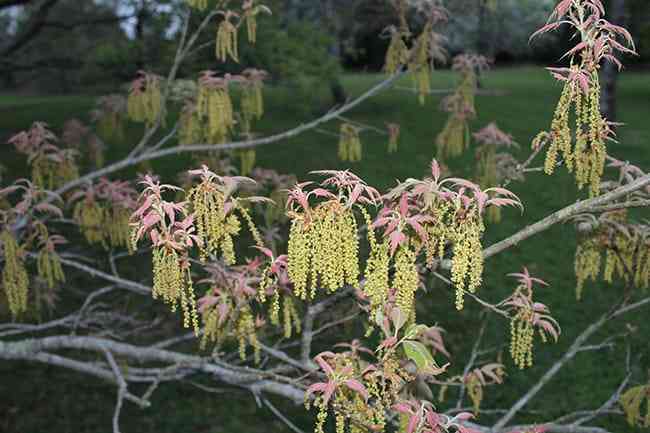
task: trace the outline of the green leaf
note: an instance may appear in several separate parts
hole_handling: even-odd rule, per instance
[[[408,339],[413,339],[417,337],[420,333],[429,329],[429,327],[423,324],[413,324],[409,326],[405,332],[405,338]]]
[[[422,370],[426,369],[431,366],[435,366],[435,362],[432,356],[427,348],[422,343],[415,341],[407,340],[403,342],[404,351],[407,357],[411,360],[417,365],[418,369]]]
[[[414,362],[419,370],[428,374],[437,375],[443,372],[449,364],[447,364],[441,368],[435,361],[428,348],[418,341],[409,340],[405,340],[402,344],[407,357]]]

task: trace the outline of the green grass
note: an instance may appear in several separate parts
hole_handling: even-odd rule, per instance
[[[336,159],[337,139],[314,131],[258,149],[258,165],[307,178],[310,170],[349,168],[373,185],[385,189],[400,179],[423,176],[435,152],[434,139],[446,120],[437,108],[441,97],[432,97],[421,107],[413,94],[393,88],[347,114],[350,118],[382,128],[385,122],[400,123],[402,131],[398,154],[386,154],[387,137],[371,132],[363,133],[364,158],[360,163],[343,164]],[[620,295],[621,285],[600,283],[587,285],[582,302],[575,302],[573,266],[575,234],[570,225],[560,225],[486,262],[485,281],[479,293],[488,300],[500,300],[514,285],[505,275],[526,266],[536,275],[551,283],[549,288],[538,290],[538,299],[548,305],[564,329],[558,345],[536,345],[536,366],[523,372],[516,371],[505,355],[508,374],[506,386],[489,389],[487,407],[508,408],[597,316],[605,312]],[[0,405],[0,431],[4,422],[10,431],[95,432],[109,431],[115,389],[55,368],[12,366],[11,380],[3,380],[10,372],[0,364],[0,391],[6,404]],[[152,408],[142,412],[127,404],[124,432],[215,432],[284,431],[266,409],[256,409],[249,394],[207,395],[183,385],[167,385],[155,396]],[[519,158],[527,156],[531,138],[549,125],[560,88],[541,68],[526,67],[494,71],[482,79],[483,88],[502,91],[503,95],[477,97],[478,118],[471,123],[474,131],[494,119],[520,143]],[[578,354],[528,407],[542,413],[526,415],[527,421],[548,420],[568,411],[595,408],[608,398],[624,376],[625,344],[610,351]],[[484,244],[489,245],[585,195],[575,188],[572,178],[561,171],[555,175],[531,174],[525,184],[511,185],[526,205],[524,214],[506,209],[502,224],[488,227]],[[631,160],[645,170],[650,170],[650,126],[649,122],[650,76],[640,73],[624,73],[619,88],[619,120],[627,125],[620,130],[619,143],[610,145],[609,152],[617,158]],[[32,120],[45,120],[56,129],[70,116],[87,119],[87,111],[93,106],[93,98],[84,96],[36,98],[0,96],[0,140],[28,126]],[[453,311],[453,294],[436,285],[424,296],[419,313],[420,322],[439,323],[448,329],[447,339],[455,372],[461,369],[478,326],[478,307],[468,300],[464,312]],[[262,134],[284,131],[329,109],[326,88],[314,89],[308,95],[280,88],[268,90],[266,97],[267,114],[257,128]],[[642,325],[630,340],[637,367],[635,378],[642,379],[650,366],[649,323],[647,311],[629,317]],[[353,74],[344,76],[344,84],[353,97],[384,77],[379,75]],[[189,155],[154,162],[153,168],[170,180],[189,163]],[[508,324],[493,316],[487,332],[494,347],[508,342]],[[471,176],[474,166],[473,151],[468,151],[463,157],[447,162],[455,176]],[[107,153],[109,159],[119,158],[136,142],[140,127],[132,126],[124,143],[113,143]],[[448,88],[454,85],[454,76],[447,71],[434,74],[433,88]],[[605,420],[611,431],[633,431],[617,417]],[[284,406],[309,431],[308,418],[298,409]],[[19,158],[4,152],[2,162],[13,169]],[[607,332],[622,332],[626,322],[622,320],[608,325]],[[322,127],[335,132],[339,124],[331,123]],[[398,85],[409,86],[408,79]],[[597,343],[604,333],[594,338]]]

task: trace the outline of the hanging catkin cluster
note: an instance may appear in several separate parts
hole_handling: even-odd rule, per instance
[[[457,310],[463,309],[465,291],[475,293],[482,283],[483,263],[483,256],[481,239],[484,229],[483,221],[476,206],[465,208],[457,208],[452,201],[435,198],[427,209],[430,219],[424,226],[428,238],[424,245],[427,264],[431,267],[435,260],[442,260],[448,245],[452,247],[451,264],[451,279],[456,290],[455,294],[456,298],[455,303]]]
[[[163,195],[179,189],[170,185],[162,185],[147,174],[141,182],[145,187],[138,200],[139,207],[131,216],[131,235],[132,249],[136,249],[138,240],[146,237],[150,240],[152,247],[153,285],[152,294],[154,298],[162,298],[175,312],[179,305],[183,313],[185,327],[192,326],[197,336],[199,331],[197,310],[192,280],[189,249],[203,246],[203,240],[195,233],[194,218],[190,213],[186,202],[177,203],[164,200]]]
[[[302,324],[300,316],[292,297],[288,295],[283,297],[282,318],[284,337],[288,339],[292,337],[292,328],[298,335],[301,331],[301,326]]]
[[[413,82],[420,104],[424,104],[428,95],[431,90],[431,79],[432,67],[430,57],[432,36],[431,35],[433,22],[429,20],[426,24],[420,35],[414,40],[414,51],[410,56],[408,69],[412,77]]]
[[[390,35],[390,42],[385,56],[384,71],[389,74],[393,75],[400,71],[403,65],[406,65],[409,59],[409,50],[405,42],[403,33],[393,26],[386,28]]]
[[[28,292],[29,277],[25,268],[23,253],[12,233],[5,229],[0,234],[0,240],[4,262],[2,273],[2,285],[4,289],[12,315],[16,317],[27,310]]]
[[[240,174],[243,176],[247,176],[251,173],[255,166],[256,158],[256,152],[254,148],[244,149],[239,151],[240,163],[241,163],[240,170]]]
[[[37,271],[40,277],[44,279],[50,289],[52,288],[57,284],[61,282],[65,282],[65,277],[58,254],[43,247],[38,256],[37,263]]]
[[[553,173],[558,162],[559,155],[570,173],[574,172],[576,181],[580,190],[588,184],[590,196],[598,195],[600,188],[600,181],[605,167],[606,151],[605,141],[609,134],[609,126],[600,113],[600,89],[598,72],[593,72],[589,78],[590,83],[587,90],[574,80],[566,82],[556,109],[551,126],[549,145],[543,170],[549,175]],[[543,133],[538,137],[538,141],[547,137]],[[571,124],[572,113],[574,125],[572,129]],[[579,73],[578,69],[574,66],[574,72]]]
[[[240,314],[235,330],[235,334],[238,340],[239,346],[239,351],[240,359],[244,360],[246,357],[246,350],[247,346],[253,347],[255,362],[260,363],[260,346],[256,331],[255,320],[250,309],[246,308]]]
[[[384,65],[384,71],[391,75],[393,75],[401,70],[402,67],[408,63],[409,57],[409,50],[406,43],[409,37],[410,33],[407,17],[407,12],[408,6],[404,0],[398,0],[393,2],[399,23],[399,26],[391,25],[387,27],[383,30],[384,37],[391,38],[386,53]]]
[[[644,224],[632,224],[627,221],[627,213],[623,211],[604,213],[598,222],[599,227],[579,240],[575,255],[576,297],[581,300],[585,282],[589,280],[596,281],[601,275],[604,281],[611,283],[616,279],[622,280],[639,288],[648,288],[650,283],[650,244],[648,240],[648,226]]]
[[[481,404],[483,400],[484,394],[483,385],[479,377],[476,374],[472,373],[468,375],[464,385],[466,386],[468,395],[472,403],[474,414],[476,417],[479,413]]]
[[[396,252],[394,260],[394,273],[392,282],[392,286],[395,291],[396,304],[405,315],[414,321],[415,307],[414,303],[415,299],[415,294],[419,284],[419,276],[416,263],[417,255],[409,246],[400,246]]]
[[[525,267],[521,273],[513,273],[507,275],[517,279],[519,283],[510,297],[504,301],[503,305],[511,309],[510,338],[510,354],[516,366],[521,369],[532,366],[533,362],[533,340],[535,332],[535,327],[537,327],[542,342],[546,343],[550,335],[557,343],[561,330],[558,323],[551,315],[545,304],[533,301],[533,284],[548,285],[542,280],[531,276]]]
[[[241,107],[242,115],[248,124],[254,120],[258,120],[264,115],[264,104],[263,93],[264,81],[268,75],[265,71],[256,69],[248,68],[243,71],[242,92]]]
[[[532,323],[532,311],[528,309],[522,309],[511,319],[510,328],[511,336],[510,349],[510,353],[516,366],[521,369],[532,366],[533,362],[533,343],[534,329]]]
[[[127,112],[127,99],[122,95],[114,94],[100,97],[97,101],[95,110],[92,111],[91,116],[95,124],[98,135],[104,140],[114,140],[117,142],[123,140],[125,135],[124,122]]]
[[[193,327],[198,335],[198,315],[196,309],[196,303],[189,263],[178,254],[175,250],[162,246],[153,247],[152,255],[153,267],[153,282],[152,295],[154,299],[160,298],[171,307],[172,312],[176,311],[179,304],[183,313],[183,324],[185,328]]]
[[[455,58],[453,69],[460,73],[460,82],[454,93],[443,99],[441,109],[449,114],[447,121],[443,129],[436,138],[439,160],[459,156],[466,150],[470,143],[470,135],[468,121],[476,116],[475,103],[476,81],[476,70],[487,68],[487,61],[479,56],[462,55]]]
[[[225,12],[221,12],[223,18],[218,25],[216,37],[216,58],[222,62],[226,62],[229,58],[238,63],[239,62],[238,49],[238,29],[237,25],[233,23],[233,19],[238,15],[230,10]]]
[[[442,259],[449,244],[452,248],[451,269],[451,279],[456,290],[456,306],[459,310],[463,308],[465,291],[475,292],[481,284],[483,269],[483,253],[481,237],[484,230],[483,213],[492,206],[521,206],[519,199],[509,191],[502,188],[489,188],[483,191],[477,184],[461,179],[441,179],[441,167],[434,159],[431,166],[432,177],[428,177],[422,180],[410,179],[400,184],[387,194],[387,198],[394,201],[393,208],[383,208],[374,226],[385,226],[384,238],[389,239],[392,251],[405,246],[412,248],[416,255],[423,249],[426,256],[426,262],[431,268],[435,261]]]
[[[551,15],[547,24],[532,35],[534,37],[566,25],[577,42],[575,46],[566,52],[564,56],[570,58],[570,66],[562,68],[548,68],[554,78],[565,84],[557,106],[549,132],[542,132],[533,144],[537,146],[548,143],[545,165],[545,171],[548,175],[553,173],[561,157],[569,172],[573,172],[579,188],[589,185],[589,192],[592,197],[598,195],[606,157],[605,141],[611,138],[610,124],[604,119],[600,112],[600,96],[599,69],[603,61],[614,62],[620,69],[622,65],[617,58],[618,54],[636,54],[633,38],[625,28],[611,24],[604,18],[605,12],[602,2],[587,0],[573,0],[558,3]]]
[[[356,162],[360,161],[362,157],[362,146],[359,135],[359,128],[354,125],[347,123],[343,123],[340,128],[340,137],[338,145],[338,156],[341,161]]]
[[[453,245],[453,250],[451,274],[451,279],[455,286],[456,290],[456,307],[459,311],[463,308],[464,300],[464,291],[475,293],[480,286],[482,281],[483,265],[483,255],[481,239],[484,228],[482,218],[478,215],[478,211],[475,210],[470,212],[461,219],[456,219],[455,224],[450,231],[450,240]]]
[[[243,12],[243,18],[246,24],[247,34],[248,40],[250,44],[255,44],[257,40],[257,30],[258,26],[257,17],[262,11],[268,14],[272,14],[271,13],[270,9],[263,5],[256,5],[255,2],[257,0],[246,0],[242,6]]]
[[[100,243],[105,245],[103,221],[104,221],[104,209],[94,200],[85,199],[78,202],[75,206],[73,212],[73,216],[76,222],[80,227],[87,242],[91,244]]]
[[[326,374],[326,381],[312,386],[307,392],[305,398],[305,407],[308,411],[314,406],[318,411],[314,433],[323,433],[328,414],[328,409],[331,408],[334,416],[335,429],[336,433],[359,432],[359,428],[355,429],[354,425],[373,423],[373,430],[378,431],[378,427],[385,425],[385,415],[377,412],[385,412],[386,405],[381,401],[384,397],[376,383],[382,379],[368,378],[367,382],[371,389],[356,379],[361,369],[359,359],[349,352],[336,354],[326,352],[314,358]],[[371,395],[380,399],[377,403],[379,410],[373,405],[367,404],[367,400]],[[335,392],[329,393],[322,389],[327,385],[333,386]],[[383,385],[390,383],[390,379],[381,381]],[[313,393],[320,393],[312,399]]]
[[[601,264],[601,251],[598,239],[594,237],[587,237],[579,242],[575,254],[574,268],[576,277],[576,298],[580,301],[584,288],[584,284],[589,280],[596,281],[600,274]]]
[[[327,171],[314,173],[330,176],[321,183],[322,188],[317,188],[308,193],[302,189],[310,183],[296,185],[289,193],[287,201],[287,214],[292,219],[288,248],[288,276],[294,287],[294,294],[303,299],[314,296],[316,287],[321,287],[332,293],[346,284],[358,287],[359,267],[358,258],[359,248],[357,223],[352,207],[378,203],[379,193],[349,171]],[[312,194],[323,199],[314,207],[310,206],[309,199]]]
[[[191,203],[198,235],[205,241],[200,251],[202,260],[206,260],[209,255],[220,253],[226,263],[233,265],[236,261],[233,238],[239,234],[241,227],[239,218],[225,206],[227,198],[222,189],[214,181],[218,178],[212,173],[204,173],[200,183],[192,188],[187,195],[187,199]]]
[[[221,78],[216,76],[210,71],[204,72],[199,81],[199,90],[196,110],[200,120],[206,124],[206,129],[205,136],[211,143],[221,143],[225,141],[232,131],[235,125],[235,121],[233,107],[229,92],[229,83],[232,77],[228,76]]]
[[[40,122],[34,122],[29,130],[20,132],[9,139],[8,143],[13,145],[18,152],[28,157],[28,162],[31,166],[31,182],[40,189],[47,189],[52,190],[68,182],[78,178],[78,170],[75,160],[78,151],[71,149],[62,149],[57,146],[58,138],[49,128],[47,124]]]
[[[45,189],[52,190],[78,178],[79,176],[78,168],[75,162],[75,156],[77,152],[71,149],[54,149],[46,150],[44,149],[33,156],[30,162],[32,166],[32,182],[40,188]]]
[[[364,272],[365,282],[363,286],[364,293],[370,301],[371,317],[374,318],[377,312],[382,311],[389,296],[389,284],[390,252],[388,240],[377,241],[372,220],[367,210],[361,209],[367,229],[367,234],[370,247],[370,253],[366,263],[366,267]]]
[[[192,101],[186,101],[186,102],[181,111],[179,117],[179,130],[178,134],[179,140],[179,144],[184,145],[199,143],[203,141],[204,137],[204,132],[203,123],[197,109],[196,103]]]
[[[259,290],[255,286],[265,279],[261,267],[261,261],[254,260],[244,265],[234,266],[225,266],[218,262],[209,263],[205,267],[210,276],[202,281],[210,284],[210,288],[206,292],[205,296],[199,299],[199,310],[202,316],[204,327],[204,331],[200,346],[204,350],[209,343],[215,344],[215,351],[227,340],[233,340],[238,343],[239,353],[242,360],[246,358],[246,350],[249,346],[253,348],[255,361],[260,362],[260,345],[257,332],[265,324],[265,320],[259,315],[255,316],[252,304]]]
[[[110,181],[104,178],[96,184],[88,186],[85,191],[80,190],[71,195],[69,202],[76,202],[73,209],[73,218],[80,228],[87,242],[91,244],[99,244],[106,248],[112,247],[116,248],[121,247],[128,248],[130,252],[132,245],[131,238],[130,221],[131,213],[135,205],[135,191],[128,182],[118,181]]]
[[[288,246],[288,276],[294,284],[295,295],[306,300],[309,291],[309,297],[314,298],[316,287],[322,287],[331,293],[346,284],[356,286],[358,282],[359,269],[358,264],[358,250],[357,225],[356,220],[351,210],[342,208],[338,202],[323,202],[307,213],[296,213],[291,215],[292,221]]]
[[[188,171],[191,177],[199,177],[200,182],[191,189],[187,195],[187,200],[191,205],[194,221],[198,235],[203,241],[200,251],[202,260],[206,260],[210,254],[220,254],[227,264],[234,264],[236,260],[234,248],[234,239],[239,233],[241,229],[241,219],[235,214],[236,210],[245,221],[257,246],[262,247],[263,241],[248,211],[239,200],[232,197],[240,182],[246,181],[254,183],[253,179],[218,176],[203,165],[201,169]],[[256,200],[258,197],[249,197],[248,200]]]
[[[286,272],[286,256],[282,256],[263,270],[261,279],[258,290],[258,300],[263,303],[266,302],[267,296],[271,296],[272,300],[269,310],[269,318],[272,325],[277,326],[282,326],[285,338],[291,338],[294,328],[297,335],[300,333],[302,324],[299,312],[295,304],[288,285],[289,281]]]
[[[636,426],[644,428],[650,427],[650,385],[640,385],[629,388],[619,397],[619,402],[622,407],[627,419],[628,424],[631,426]]]
[[[135,122],[145,123],[149,126],[153,126],[158,119],[164,120],[161,86],[161,78],[156,75],[140,71],[137,78],[132,82],[127,102],[127,111],[130,119]]]
[[[41,245],[40,251],[37,258],[37,273],[45,282],[50,289],[54,288],[58,283],[65,282],[65,276],[62,267],[59,255],[55,251],[56,244],[65,242],[64,238],[58,235],[50,236],[46,226],[41,223],[37,223],[35,229]]]

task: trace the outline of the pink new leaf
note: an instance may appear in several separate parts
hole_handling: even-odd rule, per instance
[[[344,385],[351,389],[352,390],[362,395],[363,399],[367,401],[369,396],[367,390],[363,384],[362,384],[358,381],[354,379],[349,379],[344,382]]]

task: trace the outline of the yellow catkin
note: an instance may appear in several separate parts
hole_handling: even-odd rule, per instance
[[[636,258],[635,275],[634,282],[637,287],[648,289],[650,280],[650,249],[647,240],[642,238],[639,242],[638,250]]]
[[[8,230],[4,230],[0,235],[1,242],[4,261],[4,267],[2,271],[2,283],[8,302],[10,311],[15,318],[27,310],[28,291],[29,279],[25,266],[21,249],[13,236]]]
[[[574,268],[577,282],[576,285],[576,299],[581,300],[585,282],[588,280],[596,281],[600,273],[601,263],[601,252],[597,243],[597,240],[593,238],[589,238],[580,242],[576,250]]]
[[[403,65],[404,65],[408,62],[409,52],[401,32],[394,30],[392,33],[390,42],[386,53],[385,60],[384,69],[388,74],[393,75],[399,71]]]
[[[318,412],[316,422],[314,433],[324,433],[323,427],[327,418],[327,405],[322,401],[323,400],[319,398],[314,402],[314,406],[318,408]]]
[[[256,14],[257,13],[253,12],[246,15],[246,24],[248,40],[250,44],[255,44],[257,40],[257,19]]]
[[[437,151],[439,159],[444,159],[461,155],[470,144],[470,137],[468,119],[475,117],[475,106],[476,76],[473,69],[463,69],[461,72],[461,80],[454,93],[443,100],[443,110],[449,112],[449,116],[443,129],[436,138]]]
[[[229,58],[238,63],[239,62],[238,53],[238,35],[237,28],[230,20],[230,16],[226,15],[219,25],[217,30],[216,41],[216,58],[222,62],[226,62]]]
[[[533,362],[533,356],[532,352],[534,331],[532,321],[531,323],[532,313],[529,309],[522,309],[511,319],[511,335],[510,352],[513,360],[516,366],[521,369],[532,366]]]
[[[487,144],[480,147],[477,153],[478,158],[477,169],[477,182],[482,189],[486,189],[494,186],[498,184],[498,178],[496,162],[496,149],[494,145]],[[501,207],[491,206],[487,208],[485,216],[488,222],[495,223],[499,223],[501,219]]]
[[[479,378],[476,374],[470,374],[468,379],[466,383],[467,392],[469,397],[472,402],[474,414],[476,417],[479,413],[481,404],[484,396],[483,387],[481,382]]]
[[[480,285],[482,280],[483,264],[483,260],[481,240],[481,235],[484,230],[483,224],[478,217],[474,217],[458,224],[453,233],[453,253],[452,260],[451,279],[456,289],[456,307],[459,311],[463,308],[464,300],[464,292],[467,290],[473,294]]]
[[[57,284],[65,281],[65,277],[59,256],[55,252],[51,251],[44,247],[40,252],[37,259],[37,271],[39,276],[45,280],[49,288],[53,288]]]
[[[339,142],[338,147],[338,156],[341,161],[356,162],[360,161],[362,157],[362,146],[359,135],[359,128],[350,124],[345,123],[341,125]]]
[[[130,119],[135,122],[145,123],[150,127],[163,115],[162,94],[160,84],[160,78],[151,74],[143,74],[141,78],[133,86],[127,100],[127,111]]]
[[[408,67],[409,72],[411,73],[420,104],[424,104],[428,95],[431,90],[431,82],[430,84],[432,70],[429,56],[431,45],[431,39],[432,21],[428,21],[421,33],[415,41],[414,47],[415,51],[410,60]]]
[[[186,105],[180,113],[179,122],[179,144],[186,145],[198,143],[202,141],[204,136],[204,133],[201,120],[199,117],[196,106],[192,105]]]
[[[208,255],[220,252],[227,264],[234,264],[236,260],[235,255],[233,237],[239,234],[241,227],[239,220],[233,213],[226,215],[224,207],[224,195],[209,182],[203,182],[191,189],[187,196],[192,206],[198,234],[204,241],[200,249],[201,260],[206,260]]]
[[[40,151],[37,156],[30,162],[32,169],[32,181],[34,185],[42,189],[52,190],[59,187],[68,182],[79,178],[78,168],[75,163],[71,153],[64,152],[56,156],[63,159],[57,162],[49,156],[52,156]]]
[[[178,308],[179,304],[183,313],[184,323],[184,327],[188,328],[192,325],[197,336],[199,331],[195,296],[192,284],[192,279],[190,273],[189,266],[184,267],[176,251],[168,249],[164,247],[155,247],[152,254],[153,268],[153,283],[152,294],[155,299],[161,298],[165,303],[169,304],[173,313]]]
[[[312,214],[313,220],[307,225],[302,217],[294,219],[290,232],[288,251],[288,276],[293,283],[296,296],[306,300],[308,285],[310,298],[315,295],[315,290],[317,283],[331,293],[346,284],[357,287],[359,273],[357,223],[351,210],[330,209],[329,204],[325,203],[314,210]]]
[[[369,299],[373,316],[379,311],[381,311],[388,300],[390,256],[388,241],[377,243],[372,225],[372,221],[367,211],[364,208],[362,211],[367,229],[370,248],[370,254],[366,264],[366,268],[364,273],[365,281],[363,288],[365,294]]]
[[[292,316],[293,316],[291,308],[292,304],[289,303],[287,298],[283,304],[283,322],[284,338],[291,338],[292,332]]]
[[[251,120],[255,119],[259,119],[263,116],[264,112],[263,85],[262,80],[252,80],[243,86],[241,103],[242,105],[242,113],[244,117]]]
[[[239,345],[239,355],[243,361],[246,357],[246,349],[249,345],[253,348],[254,354],[254,359],[256,363],[260,363],[260,352],[261,348],[257,337],[254,316],[247,305],[240,313],[236,327],[235,332]]]
[[[339,413],[336,416],[336,433],[345,433],[345,429],[346,425],[345,417],[343,414]]]
[[[650,427],[650,385],[638,385],[628,389],[619,397],[619,402],[622,407],[627,419],[628,424],[631,426],[636,426],[644,428]]]
[[[438,158],[442,160],[452,157],[456,157],[462,154],[469,144],[469,129],[467,121],[464,117],[454,115],[450,115],[443,129],[436,138],[436,142],[438,149]]]
[[[219,325],[219,314],[216,308],[212,308],[202,313],[203,329],[203,334],[200,342],[200,346],[201,350],[205,349],[208,343],[215,342],[219,340],[221,335],[221,329]]]
[[[556,108],[551,125],[550,141],[546,156],[544,168],[546,174],[552,174],[557,164],[558,156],[561,156],[569,172],[573,172],[579,188],[589,186],[589,193],[592,198],[600,193],[600,181],[605,167],[606,151],[605,141],[607,133],[607,124],[600,112],[600,87],[598,73],[594,72],[590,76],[590,85],[586,94],[576,82],[566,82]],[[570,124],[573,116],[574,124],[573,130]]]
[[[409,247],[403,246],[397,250],[395,257],[395,271],[393,279],[392,286],[396,291],[396,304],[406,316],[410,316],[412,312],[415,294],[418,287],[419,279],[416,261],[416,255]]]
[[[240,163],[241,163],[240,170],[240,174],[243,176],[247,176],[251,173],[255,166],[256,156],[256,152],[254,148],[250,148],[252,149],[247,149],[239,151]]]
[[[101,117],[98,118],[96,124],[97,132],[100,137],[106,141],[111,140],[118,142],[123,140],[125,136],[124,124],[122,120],[123,116],[120,112],[106,110],[102,112]]]
[[[105,212],[105,222],[104,227],[105,235],[109,241],[110,245],[114,247],[127,247],[131,253],[132,252],[130,240],[130,226],[129,224],[131,213],[129,209],[114,204],[108,212]]]
[[[311,262],[311,254],[312,245],[310,231],[306,228],[302,219],[294,219],[291,225],[288,246],[288,275],[294,286],[294,294],[302,299],[306,299],[307,295],[307,287],[310,274]]]
[[[201,85],[199,88],[199,94],[197,104],[197,111],[202,121],[206,122],[207,126],[205,136],[211,143],[222,143],[228,137],[235,125],[233,106],[227,87],[212,87]]]
[[[75,206],[73,212],[73,216],[76,222],[79,226],[87,242],[91,244],[100,243],[98,244],[106,245],[104,232],[105,216],[105,210],[97,202],[89,200],[81,200]]]

